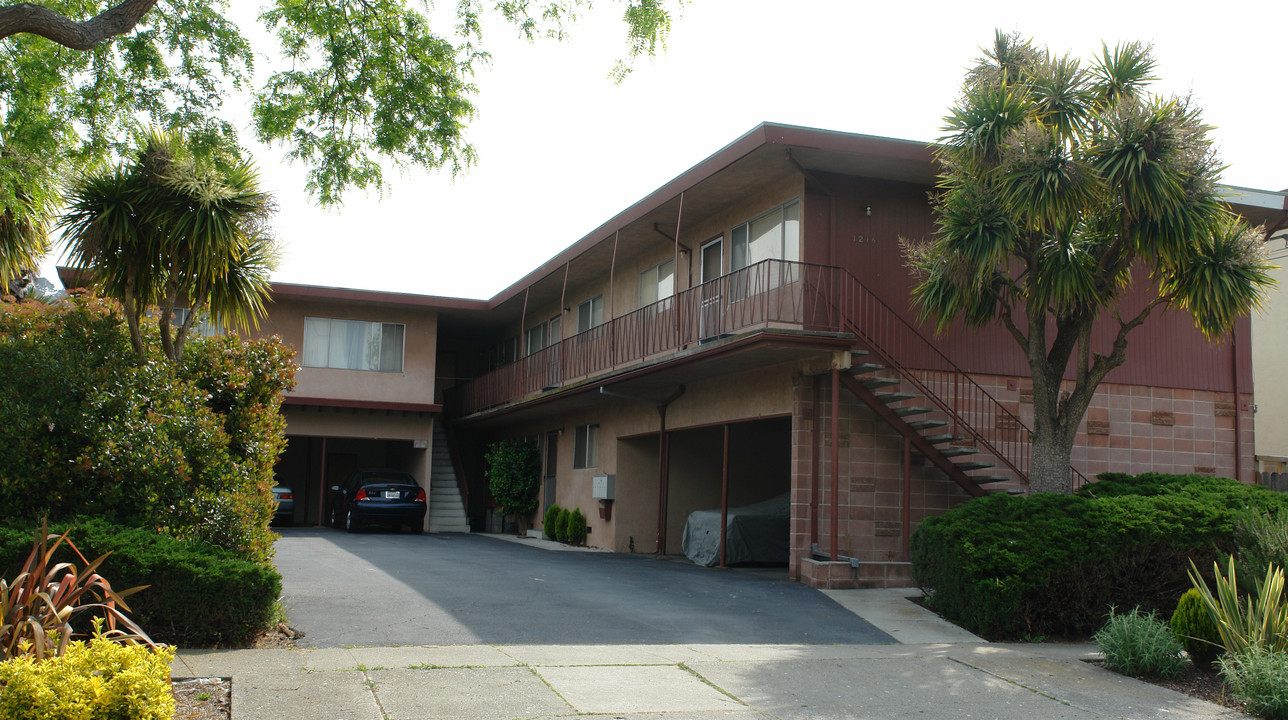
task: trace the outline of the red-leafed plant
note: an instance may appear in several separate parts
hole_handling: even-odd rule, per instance
[[[95,572],[110,553],[89,562],[64,532],[60,535],[49,534],[47,524],[41,524],[31,551],[21,571],[12,581],[0,578],[0,661],[27,655],[39,660],[62,654],[73,636],[71,617],[87,610],[104,619],[108,629],[102,636],[124,644],[154,644],[144,631],[125,614],[129,609],[124,598],[148,586],[141,586],[118,592],[113,590],[108,580]],[[64,543],[80,559],[82,567],[70,562],[54,562],[54,555]]]

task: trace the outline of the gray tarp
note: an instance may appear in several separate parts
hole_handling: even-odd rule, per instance
[[[728,510],[726,540],[726,564],[751,562],[787,563],[789,559],[790,505],[790,493],[784,493],[768,500]],[[720,524],[721,510],[694,511],[689,515],[683,533],[682,548],[686,556],[697,564],[709,567],[719,565]]]

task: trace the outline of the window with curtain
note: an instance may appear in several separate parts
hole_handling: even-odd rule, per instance
[[[645,307],[674,295],[675,289],[675,262],[672,258],[644,271],[640,274],[639,287],[639,307]]]
[[[799,242],[800,208],[799,202],[794,200],[732,229],[731,234],[732,270],[737,270],[767,259],[799,261]]]
[[[598,457],[599,443],[599,424],[595,424],[576,426],[574,441],[574,468],[581,469],[598,467],[599,463]]]
[[[401,373],[403,369],[405,326],[400,323],[384,323],[325,318],[306,317],[303,359],[303,366]]]
[[[579,333],[583,332],[603,324],[604,305],[603,296],[599,295],[581,303],[578,307],[578,324],[577,329]]]

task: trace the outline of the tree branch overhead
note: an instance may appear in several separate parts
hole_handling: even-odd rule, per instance
[[[127,0],[84,22],[76,22],[45,6],[32,3],[21,3],[0,7],[0,39],[23,33],[36,35],[73,50],[86,51],[111,38],[128,33],[135,27],[143,16],[157,4],[157,0]]]

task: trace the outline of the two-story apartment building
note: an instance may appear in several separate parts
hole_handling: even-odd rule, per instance
[[[281,285],[262,332],[280,334],[301,352],[300,385],[286,401],[290,445],[278,475],[309,497],[296,512],[300,522],[326,521],[325,491],[340,474],[358,466],[401,467],[424,479],[458,469],[468,516],[478,528],[487,512],[480,457],[488,442],[527,437],[543,450],[543,503],[581,509],[590,521],[589,544],[620,552],[678,553],[689,513],[784,498],[789,528],[778,541],[791,576],[821,587],[905,582],[908,537],[921,519],[985,492],[1025,490],[1033,393],[1020,352],[1000,329],[935,335],[917,323],[899,240],[934,232],[928,194],[936,180],[932,151],[921,143],[764,123],[617,215],[492,299],[483,301]],[[1073,455],[1079,481],[1105,470],[1209,473],[1253,480],[1252,354],[1247,320],[1221,343],[1208,343],[1180,312],[1155,317],[1132,335],[1128,361],[1101,385]],[[1282,223],[1288,203],[1283,193],[1257,193],[1256,202],[1233,202],[1253,223]],[[1108,348],[1111,335],[1104,326],[1092,341]],[[1136,291],[1123,304],[1142,302]]]

